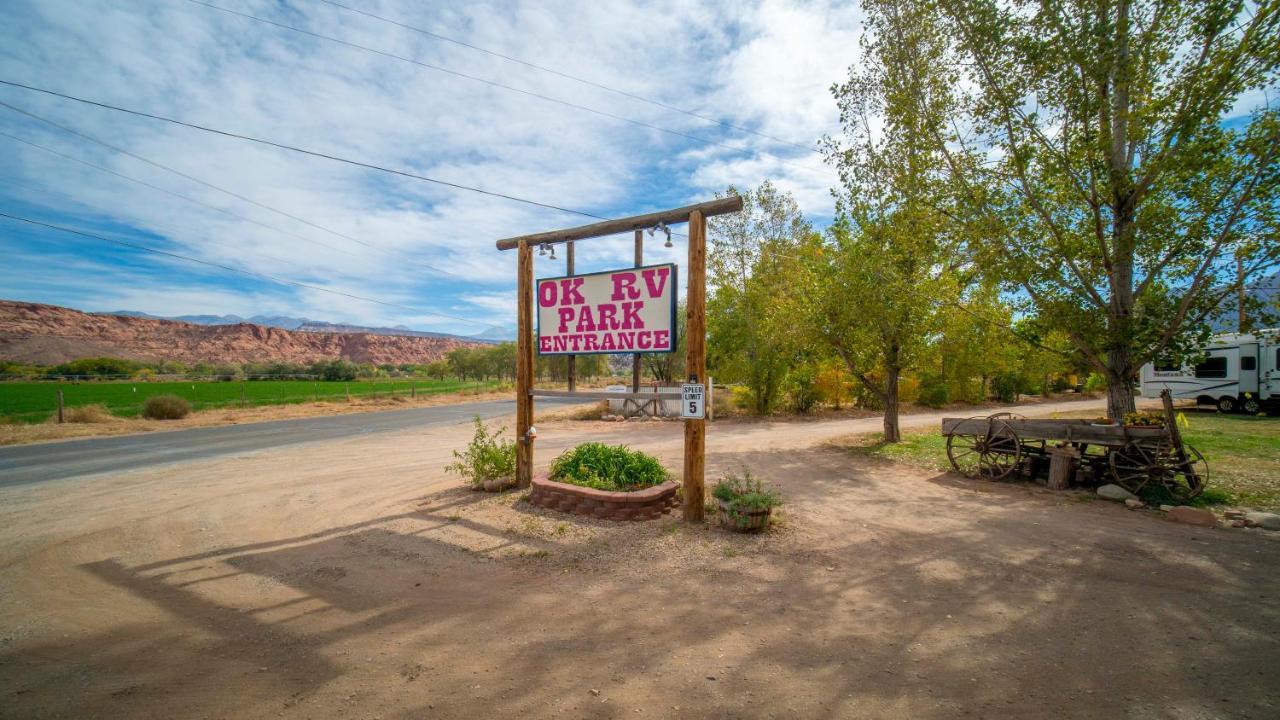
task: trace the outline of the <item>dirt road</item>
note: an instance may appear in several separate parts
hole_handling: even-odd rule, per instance
[[[716,423],[709,434],[709,475],[744,465],[782,487],[789,501],[781,529],[765,537],[738,536],[669,519],[627,526],[586,521],[528,507],[514,493],[496,496],[465,491],[440,469],[470,434],[465,426],[425,428],[60,482],[0,489],[0,717],[363,718],[582,717],[739,718],[886,717],[1275,718],[1280,710],[1280,543],[1262,531],[1202,530],[1170,523],[1083,496],[935,475],[854,457],[822,446],[825,439],[878,426],[874,419],[802,423]],[[540,422],[539,465],[589,436],[651,450],[679,468],[680,425]]]

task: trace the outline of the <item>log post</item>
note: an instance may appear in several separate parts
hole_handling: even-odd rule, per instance
[[[62,389],[57,389],[57,422],[60,424],[64,423],[64,394]]]
[[[516,404],[516,428],[517,440],[516,479],[518,488],[526,488],[531,485],[533,457],[533,439],[529,434],[533,416],[533,400],[531,395],[534,371],[532,325],[533,264],[532,249],[528,242],[523,242],[519,246],[517,296],[518,318]]]
[[[702,212],[695,210],[689,216],[688,248],[687,313],[686,323],[687,343],[687,371],[691,382],[706,382],[705,313],[705,267],[706,219]],[[704,518],[705,419],[685,419],[683,488],[684,502],[683,515],[687,522],[702,522]]]
[[[1068,488],[1080,456],[1079,451],[1073,446],[1067,445],[1050,449],[1050,460],[1047,487],[1054,490],[1064,490]]]
[[[567,374],[567,389],[573,392],[576,388],[576,355],[571,354],[566,356]],[[573,276],[575,273],[575,243],[571,241],[567,243],[566,252],[566,276]]]

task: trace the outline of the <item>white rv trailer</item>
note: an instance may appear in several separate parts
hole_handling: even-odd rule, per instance
[[[1280,407],[1280,330],[1265,330],[1249,334],[1227,334],[1215,336],[1204,350],[1205,357],[1196,365],[1173,366],[1150,363],[1141,367],[1141,396],[1155,399],[1167,387],[1176,399],[1195,399],[1198,404],[1216,405],[1223,412],[1241,411],[1255,415],[1265,408],[1273,411]]]

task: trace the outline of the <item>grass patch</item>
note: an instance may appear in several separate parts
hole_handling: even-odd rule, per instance
[[[292,404],[316,401],[345,402],[349,390],[351,398],[403,398],[450,393],[478,394],[501,388],[501,383],[476,381],[409,379],[396,378],[358,381],[267,380],[240,382],[198,381],[168,381],[0,382],[0,414],[22,423],[42,423],[57,409],[57,392],[63,390],[66,408],[98,404],[117,417],[141,416],[146,398],[156,395],[176,395],[190,402],[194,410],[240,407],[242,400],[247,407]]]
[[[1209,412],[1184,412],[1187,423],[1182,432],[1185,441],[1203,453],[1209,464],[1210,482],[1204,493],[1195,501],[1197,505],[1232,504],[1267,510],[1280,510],[1280,418],[1221,414]],[[946,471],[951,469],[945,450],[947,440],[936,431],[905,434],[902,443],[884,444],[882,434],[876,433],[843,438],[836,443],[840,448],[865,456],[881,458],[929,470]],[[1090,417],[1096,413],[1060,413],[1053,417]],[[1154,503],[1160,498],[1149,498]]]

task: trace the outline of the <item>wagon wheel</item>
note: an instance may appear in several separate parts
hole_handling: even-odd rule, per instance
[[[987,419],[987,429],[985,433],[949,435],[947,441],[947,455],[953,467],[963,475],[974,478],[981,477],[992,480],[1002,480],[1016,469],[1024,456],[1022,444],[1014,431],[1002,420]]]
[[[1189,500],[1199,495],[1207,484],[1209,473],[1207,462],[1201,453],[1190,445],[1184,445],[1184,457],[1180,458],[1170,445],[1163,443],[1152,446],[1131,441],[1123,447],[1111,453],[1109,462],[1112,475],[1117,484],[1136,494],[1148,486],[1161,487],[1174,497],[1183,500]]]

